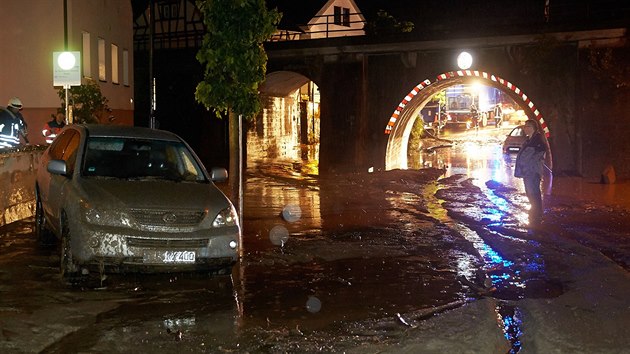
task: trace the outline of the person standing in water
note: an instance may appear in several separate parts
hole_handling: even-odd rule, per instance
[[[516,158],[514,176],[523,179],[526,194],[530,204],[529,217],[529,222],[530,226],[535,226],[541,223],[544,211],[541,190],[541,180],[545,172],[544,168],[551,168],[545,165],[545,161],[546,157],[550,157],[550,150],[548,142],[540,125],[536,120],[529,119],[524,124],[523,128],[527,138],[520,150]]]

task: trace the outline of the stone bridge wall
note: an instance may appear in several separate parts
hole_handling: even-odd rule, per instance
[[[11,152],[0,154],[0,183],[3,187],[0,190],[0,209],[1,211],[0,226],[33,216],[35,212],[35,197],[34,188],[37,168],[42,151],[42,149],[30,149],[23,151]]]
[[[384,134],[385,125],[401,102],[416,85],[427,80],[433,82],[440,75],[456,69],[454,59],[462,48],[467,48],[475,56],[475,69],[503,78],[520,89],[518,94],[502,86],[497,86],[520,103],[524,93],[532,104],[530,119],[534,109],[540,113],[550,131],[550,142],[553,154],[554,173],[597,178],[605,166],[612,165],[621,177],[630,178],[630,146],[627,142],[630,114],[627,61],[630,56],[630,45],[625,28],[589,32],[549,33],[544,36],[526,35],[452,40],[404,42],[385,45],[368,42],[369,38],[345,38],[313,43],[275,43],[267,48],[269,57],[268,72],[291,72],[307,77],[318,85],[321,97],[321,125],[319,167],[321,172],[346,170],[361,171],[385,168],[389,136]],[[410,100],[421,104],[431,94],[425,90]],[[409,115],[413,115],[414,105],[407,102]],[[464,83],[456,80],[450,84]],[[397,124],[405,124],[401,118]]]

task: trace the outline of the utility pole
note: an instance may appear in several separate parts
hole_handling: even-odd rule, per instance
[[[153,75],[153,66],[154,44],[154,28],[155,24],[154,15],[154,0],[150,0],[149,5],[149,31],[150,35],[149,42],[149,71],[150,105],[149,126],[152,130],[156,128],[155,113],[156,102],[155,97],[155,79]]]
[[[64,27],[64,51],[67,52],[68,50],[68,25],[67,4],[67,0],[63,0],[63,5]],[[72,123],[72,120],[69,115],[70,112],[69,107],[69,91],[70,85],[65,83],[64,87],[65,91],[65,116],[64,120],[67,124],[68,122]]]

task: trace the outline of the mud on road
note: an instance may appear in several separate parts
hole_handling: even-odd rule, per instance
[[[395,352],[401,350],[416,352],[534,352],[547,348],[565,348],[557,341],[583,345],[588,351],[602,346],[592,338],[606,330],[604,351],[614,352],[628,330],[610,325],[610,320],[627,321],[628,287],[615,288],[616,293],[597,294],[597,305],[577,301],[585,294],[592,294],[597,285],[596,278],[604,275],[611,281],[628,280],[628,212],[594,204],[549,197],[546,223],[536,231],[525,227],[526,204],[523,195],[511,187],[457,175],[442,179],[443,169],[425,169],[340,175],[323,178],[296,176],[288,179],[286,171],[250,171],[247,182],[244,219],[244,254],[232,277],[174,274],[161,276],[111,275],[103,281],[74,285],[62,283],[57,272],[58,250],[38,248],[34,242],[31,219],[10,225],[0,236],[0,348],[1,352],[126,352],[137,350],[208,352]],[[574,317],[586,313],[603,324],[591,329],[587,320],[576,326]],[[558,333],[568,323],[577,328],[573,333]],[[544,313],[555,313],[551,323]],[[598,274],[591,274],[596,263]]]

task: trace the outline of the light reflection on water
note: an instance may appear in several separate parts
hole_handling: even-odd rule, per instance
[[[398,219],[402,226],[400,231],[413,237],[414,225],[417,220],[401,210],[408,211],[411,204],[418,204],[423,200],[411,192],[383,196],[391,204],[387,210],[369,210],[369,203],[349,206],[339,203],[340,195],[336,189],[328,190],[324,187],[292,188],[280,185],[269,185],[269,180],[256,183],[248,183],[246,197],[254,195],[263,197],[252,202],[246,199],[246,232],[260,226],[256,231],[260,245],[252,247],[252,238],[246,247],[259,249],[283,246],[288,242],[288,235],[284,232],[272,242],[268,236],[271,227],[265,227],[270,221],[281,222],[284,216],[288,233],[294,237],[313,231],[367,225],[358,223],[365,221],[364,215],[373,217],[374,223],[378,223],[379,212],[388,214],[387,220],[397,216],[410,217],[409,221]],[[386,284],[381,281],[374,284],[365,283],[370,279],[388,276],[390,286],[396,286],[393,270],[418,275],[418,266],[423,260],[410,259],[390,264],[384,260],[366,267],[369,262],[364,259],[354,259],[335,262],[299,264],[299,270],[294,266],[285,268],[279,263],[273,266],[275,274],[266,275],[266,281],[251,275],[246,284],[251,288],[264,290],[267,297],[274,283],[285,288],[284,292],[274,288],[274,303],[265,299],[255,303],[249,298],[250,309],[259,315],[273,313],[280,318],[291,319],[291,314],[296,308],[309,309],[320,308],[302,305],[316,295],[323,313],[342,313],[342,299],[350,298],[359,291],[375,292],[372,287]],[[422,155],[422,166],[446,167],[445,176],[463,175],[473,179],[473,184],[480,188],[490,202],[483,212],[491,220],[491,226],[500,226],[507,216],[521,224],[528,221],[524,201],[508,201],[495,193],[484,184],[490,180],[515,188],[517,193],[522,193],[523,189],[521,181],[513,177],[513,156],[503,157],[499,144],[485,144],[481,142],[456,143],[453,148],[442,148]],[[513,260],[506,259],[488,244],[473,230],[450,219],[446,210],[434,196],[438,184],[428,184],[424,192],[427,207],[432,217],[443,222],[460,233],[474,245],[485,263],[484,268],[494,286],[515,289],[526,289],[526,284],[520,271],[515,269]],[[460,250],[454,250],[448,256],[455,266],[453,272],[471,279],[478,270],[478,259]],[[544,274],[544,263],[538,254],[528,260],[529,264],[519,264],[522,271]],[[385,300],[372,295],[374,301],[371,305],[375,313],[388,312],[379,305]],[[416,292],[429,293],[436,290],[418,289],[405,285],[399,291],[411,294]],[[428,272],[425,277],[418,276],[417,283],[423,286],[431,285],[430,277],[435,275]],[[321,274],[333,274],[341,270],[346,273],[342,277],[331,279]],[[338,287],[337,283],[345,285],[334,294],[326,294],[333,288]],[[366,233],[356,232],[356,240],[362,241]],[[308,284],[311,293],[304,295],[304,284]],[[408,299],[403,297],[399,306],[403,306]],[[290,219],[299,218],[293,222],[283,215],[288,214]],[[296,294],[303,295],[299,300],[295,298]],[[497,233],[495,237],[509,237]],[[317,270],[316,265],[326,267]],[[291,206],[299,206],[299,211],[295,209]],[[506,321],[514,321],[506,316]]]
[[[238,269],[244,310],[248,327],[258,325],[315,328],[342,320],[362,319],[439,305],[459,300],[461,296],[461,285],[455,280],[454,258],[443,254],[453,245],[440,237],[438,231],[422,232],[417,222],[432,223],[418,219],[418,207],[423,201],[417,194],[404,191],[382,193],[373,188],[361,190],[360,184],[342,177],[331,180],[322,177],[315,183],[297,178],[289,181],[277,176],[256,175],[248,178],[245,195],[244,240],[245,256]]]
[[[473,184],[479,188],[491,203],[484,203],[487,207],[483,210],[484,214],[491,222],[491,226],[500,226],[507,215],[513,215],[521,225],[527,222],[527,213],[513,205],[486,186],[490,181],[515,188],[519,192],[523,192],[522,183],[518,183],[513,176],[513,156],[504,156],[498,144],[483,144],[473,141],[469,141],[462,144],[455,144],[453,148],[441,149],[430,154],[423,154],[422,158],[428,158],[434,160],[430,164],[434,163],[446,169],[445,177],[457,175],[463,175],[473,179]],[[443,212],[444,208],[437,207],[436,203],[431,203],[429,209],[433,215],[454,228],[476,248],[485,263],[484,267],[493,287],[497,289],[519,289],[524,292],[526,287],[525,279],[521,278],[521,271],[514,269],[515,265],[513,261],[506,259],[481,238],[476,232],[458,222],[450,221]],[[518,353],[521,348],[520,338],[522,334],[521,327],[520,309],[500,302],[497,307],[497,319],[501,323],[505,338],[511,343],[511,353]],[[525,271],[544,274],[544,263],[539,254],[535,254],[524,267]],[[458,264],[459,274],[471,279],[471,268],[475,267],[463,256]],[[448,160],[448,164],[443,163]]]
[[[492,180],[515,188],[520,192],[525,191],[519,179],[513,177],[513,168],[515,155],[504,155],[499,144],[495,143],[486,143],[482,141],[468,141],[466,142],[455,142],[452,147],[443,148],[437,149],[432,152],[421,154],[421,163],[439,168],[446,168],[445,177],[461,174],[485,183],[485,181]]]
[[[254,248],[267,248],[262,245],[272,246],[283,245],[288,241],[289,235],[299,233],[305,230],[316,230],[322,228],[322,220],[319,189],[315,186],[310,186],[306,188],[300,188],[292,187],[287,184],[276,182],[272,179],[260,177],[249,177],[247,184],[247,189],[245,195],[245,213],[244,217],[247,221],[248,233],[256,234],[257,238],[250,238],[244,246],[246,248],[250,245]],[[286,233],[279,233],[284,229]],[[279,226],[286,228],[281,230]]]
[[[439,149],[439,151],[431,155],[439,161],[450,161],[444,177],[456,175],[463,175],[473,179],[472,183],[480,189],[491,203],[485,203],[484,216],[490,219],[491,223],[489,226],[500,226],[505,218],[509,216],[516,219],[520,225],[526,225],[528,221],[527,211],[528,205],[513,205],[485,185],[489,180],[502,185],[516,189],[516,193],[525,193],[521,180],[513,177],[514,155],[504,155],[499,144],[480,141],[464,141],[466,142],[455,143],[452,148]],[[492,283],[495,287],[504,286],[514,286],[520,288],[525,288],[524,281],[509,268],[515,263],[504,258],[481,238],[474,230],[457,223],[452,225],[477,249],[486,264],[485,269],[503,268],[503,272],[499,274],[495,271],[490,276]],[[539,255],[535,255],[524,267],[528,270],[544,273],[544,264]],[[442,208],[435,208],[431,211],[436,212]],[[498,237],[505,237],[504,235],[494,234]]]

